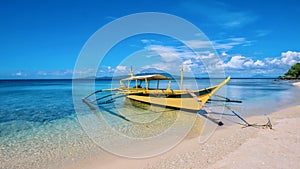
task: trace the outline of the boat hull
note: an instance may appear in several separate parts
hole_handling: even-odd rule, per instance
[[[192,97],[183,97],[185,98],[177,97],[166,97],[160,96],[162,97],[157,97],[149,95],[148,96],[136,95],[128,95],[127,98],[137,101],[149,104],[158,105],[158,106],[174,108],[178,109],[191,110],[199,110],[203,107]],[[206,103],[209,97],[208,95],[201,95],[203,96],[198,96],[198,99],[205,103]]]

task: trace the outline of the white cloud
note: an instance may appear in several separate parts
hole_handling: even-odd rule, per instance
[[[124,74],[128,75],[129,74],[129,70],[127,66],[119,65],[115,67],[107,66],[102,65],[97,71],[97,76],[101,77],[105,76],[120,75],[126,75]]]
[[[242,37],[237,37],[239,38],[230,38],[222,40],[216,40],[213,42],[215,49],[220,50],[224,52],[224,50],[227,51],[237,46],[247,46],[251,45],[252,42]]]
[[[288,52],[283,52],[281,55],[281,62],[284,64],[291,66],[299,62],[300,62],[300,52],[286,51]]]
[[[171,46],[155,45],[150,45],[146,47],[147,50],[148,48],[148,50],[156,52],[157,54],[161,56],[164,61],[168,62],[172,62],[177,60],[180,59],[180,54],[175,47]]]
[[[154,63],[143,66],[142,69],[146,69],[153,68],[161,70],[168,72],[173,72],[178,70],[179,72],[179,67],[182,63],[182,62],[191,57],[190,55],[193,54],[192,52],[187,49],[189,48],[184,48],[181,46],[177,47],[173,46],[153,45],[150,45],[145,48],[145,49],[155,53],[157,55],[152,55],[149,57],[158,56],[160,57],[160,60],[158,60]]]
[[[242,64],[247,67],[252,67],[250,66],[254,65],[254,61],[251,59],[250,59],[246,61]]]
[[[186,45],[190,46],[189,47],[197,49],[208,48],[212,47],[212,42],[207,40],[208,41],[200,40],[188,40],[190,41],[185,41],[183,42],[187,44]]]
[[[22,72],[20,71],[12,74],[12,76],[18,77],[31,78],[71,78],[73,74],[73,70],[72,70],[66,69],[68,70],[62,70],[46,71],[42,70],[36,71],[30,71]],[[79,73],[81,72],[80,70]]]
[[[14,74],[17,76],[22,76],[22,72],[18,72]]]
[[[286,51],[288,52],[283,52],[282,51],[281,56],[274,58],[266,58],[262,60],[256,59],[258,60],[254,60],[251,58],[240,55],[236,55],[231,57],[228,61],[223,61],[222,65],[228,71],[232,71],[236,70],[241,71],[248,74],[266,74],[281,75],[287,71],[290,67],[291,66],[297,63],[300,63],[300,52],[292,51]]]
[[[229,55],[225,52],[223,52],[222,51],[221,56],[225,57]]]
[[[151,41],[147,39],[142,39],[141,42],[145,44],[150,44]]]
[[[265,60],[265,64],[270,65],[281,67],[289,67],[295,64],[300,62],[300,52],[292,51],[288,51],[286,52],[282,52],[280,57],[272,58],[266,58]]]
[[[206,62],[210,60],[212,61],[213,60],[218,57],[214,54],[216,53],[207,52],[209,53],[201,53],[197,52],[196,54],[192,55],[193,56],[189,58],[195,59],[197,62]]]
[[[279,66],[281,63],[281,59],[275,58],[266,58],[265,60],[266,64],[275,65]]]
[[[95,72],[97,71],[93,68],[86,68],[84,69],[76,70],[73,72],[72,70],[66,71],[65,72],[66,75],[68,73],[69,75],[73,74],[77,77],[84,77],[95,76]],[[64,73],[61,73],[62,76]]]
[[[183,65],[189,65],[193,63],[191,60],[191,59],[185,61],[184,60]]]
[[[261,67],[265,66],[265,63],[260,60],[258,60],[252,64],[257,67]]]
[[[261,68],[265,66],[266,65],[263,61],[259,60],[257,60],[255,61],[250,58],[244,57],[246,56],[237,55],[235,56],[233,56],[228,62],[223,64],[224,67],[227,68],[239,69],[256,68]]]
[[[61,78],[72,78],[73,75],[78,78],[83,77],[88,77],[95,76],[95,74],[97,71],[93,68],[85,68],[83,69],[74,70],[70,69],[63,70],[49,71],[43,71],[41,70],[36,72],[35,75],[40,76],[49,77],[56,78],[54,77]]]
[[[223,14],[221,15],[215,15],[216,19],[223,21],[225,27],[231,28],[234,27],[242,27],[250,23],[254,22],[257,18],[256,16],[248,12],[236,12],[222,11]]]
[[[168,72],[177,72],[179,71],[182,64],[186,67],[187,71],[190,71],[192,67],[195,67],[200,60],[201,58],[199,57],[205,57],[203,56],[197,56],[196,53],[195,53],[185,46],[172,46],[154,45],[150,45],[146,47],[146,49],[156,53],[157,55],[161,57],[161,61],[159,62],[144,66],[142,67],[145,69],[150,68],[154,68],[162,70]]]
[[[196,49],[192,50],[186,46],[172,46],[154,45],[150,45],[145,48],[157,54],[156,56],[160,56],[161,61],[144,66],[142,68],[146,69],[150,68],[154,68],[162,70],[166,72],[173,73],[178,73],[182,64],[185,68],[186,72],[196,73],[200,74],[204,72],[205,73],[213,69],[215,72],[220,71],[223,69],[219,64],[220,60],[215,54],[214,49],[208,50],[210,49],[199,49],[209,43],[203,43],[203,41],[198,41],[194,40],[192,41],[186,41]],[[152,57],[156,55],[151,55]]]
[[[141,39],[140,41],[144,44],[149,45],[154,44],[161,43],[161,41],[159,41],[156,39]]]
[[[23,76],[27,76],[27,74],[20,71],[17,72],[12,74],[12,76],[23,77]]]
[[[141,42],[144,43],[148,43],[150,41],[147,39],[142,39]]]
[[[240,55],[235,55],[237,56],[233,56],[228,62],[223,64],[224,67],[227,68],[242,69],[245,62],[246,62],[246,58],[245,57]]]
[[[186,72],[190,72],[194,69],[192,68],[197,68],[198,66],[199,65],[195,63],[190,59],[187,60],[182,63],[183,67],[184,65],[184,69]]]
[[[73,70],[60,70],[62,71],[57,71],[51,72],[52,75],[57,76],[72,76],[73,74]]]
[[[127,71],[127,67],[125,66],[117,66],[115,70],[121,72],[126,72]]]
[[[145,48],[156,53],[161,57],[164,64],[155,64],[155,66],[161,66],[155,68],[160,68],[162,67],[166,69],[170,69],[175,68],[166,64],[177,64],[181,64],[190,59],[194,64],[204,64],[208,67],[212,68],[216,67],[217,63],[220,63],[219,57],[214,53],[214,49],[220,50],[223,53],[220,55],[226,58],[231,57],[227,53],[227,51],[237,46],[246,46],[251,44],[251,41],[247,40],[242,37],[235,37],[233,38],[228,38],[224,40],[217,40],[212,42],[203,40],[192,40],[184,41],[189,47],[193,48],[194,52],[186,46],[178,46],[176,47],[172,46],[154,45],[150,45]],[[260,67],[265,64],[261,61],[256,62],[249,59],[238,58],[238,55],[229,62],[225,64],[225,67],[230,68],[228,67],[235,68],[242,68],[244,63],[248,67]],[[154,66],[153,64],[149,66]]]
[[[188,46],[194,49],[210,49],[214,48],[218,50],[220,50],[225,53],[227,51],[237,46],[247,46],[251,45],[252,42],[242,37],[236,37],[234,38],[229,38],[222,40],[216,40],[212,41],[206,40],[208,41],[202,40],[194,40],[184,41]]]
[[[36,74],[39,76],[47,76],[49,74],[47,72],[43,71],[38,71]]]

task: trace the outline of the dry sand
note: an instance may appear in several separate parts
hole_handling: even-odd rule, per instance
[[[108,155],[106,163],[103,163],[103,159],[94,159],[80,164],[79,168],[113,168],[117,169],[128,168],[180,168],[195,168],[199,169],[204,168],[262,168],[300,168],[300,104],[274,113],[269,116],[273,125],[273,129],[266,129],[250,127],[243,128],[239,125],[220,127],[207,142],[199,145],[198,138],[187,139],[175,148],[165,154],[151,158],[139,160],[113,157]],[[265,123],[267,118],[263,116],[247,118],[251,122]]]
[[[300,82],[293,82],[295,83],[291,83],[296,86],[300,86]]]

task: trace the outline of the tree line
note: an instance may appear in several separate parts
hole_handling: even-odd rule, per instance
[[[279,76],[280,79],[288,79],[286,80],[293,79],[300,79],[300,63],[297,63],[291,67],[284,75],[285,76]]]

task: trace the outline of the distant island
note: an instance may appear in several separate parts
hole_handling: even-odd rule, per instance
[[[291,67],[288,71],[288,72],[285,73],[284,76],[279,76],[279,79],[286,80],[299,80],[300,78],[300,63],[297,63]]]

